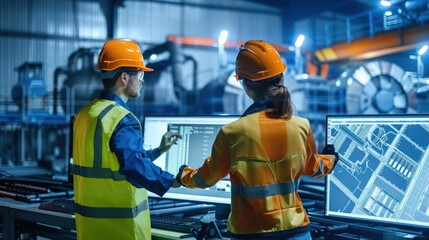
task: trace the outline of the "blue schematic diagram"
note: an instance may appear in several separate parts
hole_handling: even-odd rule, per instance
[[[327,116],[327,144],[333,144],[340,156],[340,160],[332,173],[327,178],[327,185],[326,214],[333,216],[379,221],[418,226],[429,226],[429,116],[425,115],[377,115],[335,116]]]

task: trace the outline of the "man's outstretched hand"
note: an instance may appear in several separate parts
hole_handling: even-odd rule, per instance
[[[177,132],[173,132],[169,131],[163,135],[159,148],[160,152],[163,153],[169,150],[174,143],[175,145],[177,141],[183,137]]]

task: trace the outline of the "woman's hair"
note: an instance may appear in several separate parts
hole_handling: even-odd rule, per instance
[[[243,84],[245,84],[246,88],[251,91],[255,95],[257,99],[266,99],[270,101],[274,104],[276,111],[274,112],[282,118],[288,119],[293,115],[293,111],[290,94],[287,88],[283,85],[284,79],[283,73],[279,75],[268,79],[253,81],[243,77]]]

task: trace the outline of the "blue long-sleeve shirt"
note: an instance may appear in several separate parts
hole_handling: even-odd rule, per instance
[[[160,196],[164,195],[166,191],[170,188],[174,181],[174,176],[168,172],[164,171],[153,163],[152,162],[161,155],[161,154],[158,148],[148,151],[143,148],[143,144],[144,140],[142,135],[140,123],[130,114],[129,114],[123,118],[116,127],[110,140],[110,148],[115,154],[118,159],[120,166],[119,172],[124,175],[131,184],[138,188],[144,188]],[[125,102],[118,96],[108,91],[103,91],[98,98],[114,101],[121,106],[127,109],[129,109]]]

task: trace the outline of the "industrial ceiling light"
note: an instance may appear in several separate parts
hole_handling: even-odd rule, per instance
[[[380,4],[383,6],[387,7],[391,6],[391,3],[389,1],[383,0],[379,2],[381,3]]]
[[[218,49],[219,63],[219,67],[220,69],[224,69],[226,67],[227,63],[227,58],[226,53],[224,49],[224,46],[228,37],[228,31],[226,30],[222,30],[219,35],[218,42]]]
[[[302,46],[305,39],[305,36],[301,34],[297,37],[297,38],[295,42],[295,68],[296,74],[301,74],[304,72],[303,67],[303,62],[301,54],[301,46]]]
[[[296,40],[295,42],[295,46],[296,48],[300,48],[302,45],[305,39],[305,36],[301,34],[300,34]]]
[[[385,16],[392,16],[392,12],[390,11],[386,11],[385,14]]]
[[[424,64],[422,60],[422,56],[428,49],[428,45],[424,45],[419,49],[417,53],[418,53],[417,58],[417,71],[418,77],[419,79],[423,77],[424,71]]]
[[[424,54],[428,49],[428,45],[425,45],[419,49],[418,54],[420,56]]]
[[[226,42],[228,35],[228,31],[226,30],[222,30],[220,33],[218,40],[218,42],[220,45],[224,45]]]

